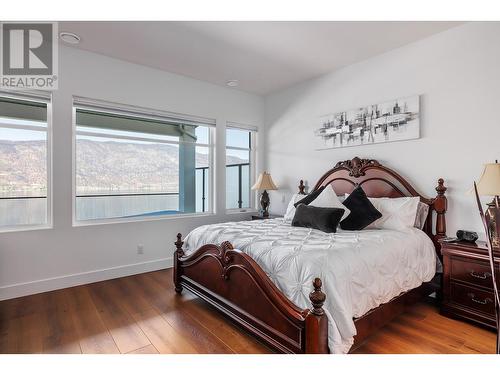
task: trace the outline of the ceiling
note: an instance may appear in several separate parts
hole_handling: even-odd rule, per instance
[[[81,36],[81,43],[75,47],[112,57],[225,86],[228,80],[237,79],[239,83],[237,89],[261,95],[270,93],[413,42],[461,24],[457,22],[305,22],[294,21],[268,22],[263,21],[249,22],[226,21],[160,22],[60,22],[58,31],[69,31]]]

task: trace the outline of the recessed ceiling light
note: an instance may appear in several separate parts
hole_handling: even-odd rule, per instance
[[[61,32],[59,35],[60,39],[65,42],[69,44],[79,44],[81,40],[80,36],[79,36],[76,34],[69,32]]]
[[[226,85],[230,87],[234,87],[238,86],[239,82],[240,81],[236,80],[232,79],[234,80],[228,80],[226,83]]]

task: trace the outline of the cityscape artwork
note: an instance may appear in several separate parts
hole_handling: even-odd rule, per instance
[[[322,116],[320,120],[320,127],[315,129],[316,149],[327,149],[406,140],[419,138],[420,134],[419,109],[419,95],[397,99],[350,110]]]

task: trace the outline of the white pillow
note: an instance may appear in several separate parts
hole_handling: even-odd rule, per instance
[[[414,226],[418,205],[420,201],[420,197],[403,197],[401,198],[369,198],[370,201],[378,211],[382,213],[382,217],[369,225],[366,229],[402,229]]]
[[[336,208],[340,208],[344,209],[344,213],[341,219],[341,222],[345,218],[350,214],[350,210],[342,204],[339,198],[331,186],[327,186],[320,194],[316,199],[312,201],[309,205],[319,207]]]
[[[284,218],[285,221],[289,221],[293,220],[295,213],[296,208],[295,208],[294,204],[305,197],[307,195],[295,193],[292,197],[288,205]]]

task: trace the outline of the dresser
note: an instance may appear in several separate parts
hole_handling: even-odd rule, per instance
[[[442,314],[449,317],[462,319],[490,328],[496,329],[494,297],[491,271],[486,243],[479,241],[475,244],[463,242],[447,243],[441,242],[441,251],[443,258],[443,299],[441,309]],[[500,254],[497,248],[495,251],[496,267],[500,267],[497,260]]]

